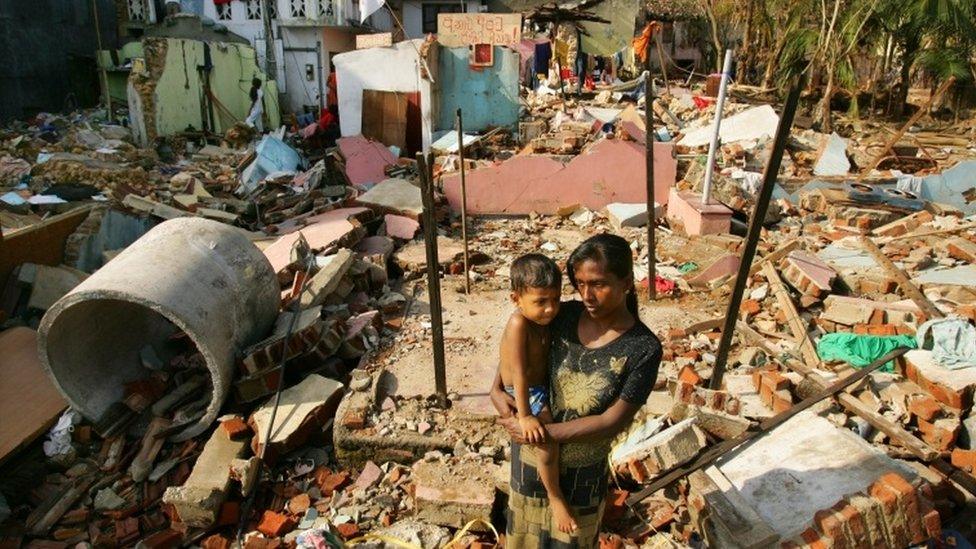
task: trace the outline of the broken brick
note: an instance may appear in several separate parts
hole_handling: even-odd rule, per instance
[[[264,511],[256,530],[270,537],[279,537],[289,532],[295,528],[297,524],[291,517],[271,511]]]
[[[336,526],[336,529],[342,538],[346,540],[352,539],[358,537],[360,534],[360,530],[357,524],[353,523],[344,523]]]
[[[250,427],[247,425],[241,417],[237,416],[226,420],[221,423],[221,427],[226,431],[232,440],[240,440],[246,437],[251,431]]]

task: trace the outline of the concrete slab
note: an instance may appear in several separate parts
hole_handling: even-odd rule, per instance
[[[578,204],[597,212],[613,202],[639,203],[646,200],[645,152],[643,146],[633,142],[616,139],[603,139],[566,163],[549,156],[537,155],[518,155],[501,163],[467,172],[466,176],[468,212],[472,214],[527,214],[533,211],[542,214],[556,214],[560,208],[569,204]],[[655,143],[654,167],[655,171],[655,194],[659,203],[666,202],[669,188],[675,183],[677,163],[673,156],[673,145],[666,143]],[[458,173],[446,177],[443,182],[445,194],[453,210],[460,211],[460,177]]]
[[[420,227],[419,222],[410,218],[398,215],[386,214],[384,220],[386,227],[386,232],[389,236],[406,240],[412,240],[416,234]]]
[[[706,438],[704,432],[695,425],[697,418],[688,418],[673,425],[665,430],[649,436],[640,429],[634,432],[612,452],[611,461],[614,468],[617,472],[626,474],[638,482],[642,482],[659,474],[690,461],[706,446]],[[651,420],[648,425],[652,428],[657,425],[659,420]]]
[[[266,457],[272,455],[281,455],[302,445],[312,433],[317,425],[319,429],[325,420],[333,415],[344,387],[343,383],[315,374],[311,374],[298,384],[283,391],[272,429]],[[251,415],[248,422],[252,429],[257,434],[250,443],[256,456],[260,451],[260,447],[267,440],[266,435],[271,417],[274,400],[272,398]]]
[[[413,465],[411,476],[414,487],[415,518],[422,521],[455,528],[461,528],[471,520],[490,518],[495,499],[494,470],[497,466],[489,460],[450,457],[442,461],[420,461]]]
[[[863,490],[885,473],[895,471],[907,479],[914,479],[917,475],[911,468],[891,458],[851,431],[837,428],[827,420],[805,410],[752,444],[725,456],[717,464],[718,470],[742,496],[747,504],[783,539],[790,539],[806,529],[817,511],[831,507],[846,495]]]
[[[689,235],[717,234],[728,233],[731,225],[732,210],[719,203],[703,204],[701,196],[691,191],[678,191],[672,187],[669,191],[669,199],[667,205],[667,218],[672,225],[683,227],[684,231]]]
[[[723,119],[721,123],[720,138],[723,144],[746,140],[759,140],[773,137],[779,122],[779,117],[770,105],[760,105]],[[708,145],[714,132],[714,122],[700,128],[686,130],[683,137],[678,141],[678,145],[690,147],[698,147]]]
[[[423,206],[420,188],[401,178],[393,178],[381,181],[355,200],[359,204],[379,209],[384,213],[395,213],[402,214],[417,220],[423,212]]]
[[[234,441],[225,429],[217,428],[213,432],[196,461],[190,475],[182,486],[167,488],[162,498],[164,502],[174,506],[182,522],[191,527],[209,528],[216,520],[218,512],[225,498],[230,480],[230,463],[235,459],[243,456],[247,448],[247,440]]]
[[[307,224],[301,227],[296,227],[265,248],[263,252],[270,262],[276,273],[287,266],[290,262],[291,249],[301,233],[309,244],[312,249],[321,249],[348,236],[358,228],[349,220],[358,214],[369,211],[365,208],[343,208],[310,217],[306,220]]]
[[[58,300],[87,278],[89,274],[64,266],[52,267],[38,264],[27,308],[42,310],[47,310]]]
[[[973,403],[973,395],[976,390],[976,368],[962,368],[953,370],[943,367],[935,361],[932,351],[924,350],[912,350],[905,354],[899,361],[904,367],[905,375],[928,392],[939,401],[957,410],[966,409]]]
[[[820,148],[820,153],[817,161],[814,166],[813,173],[818,176],[841,176],[845,175],[849,172],[851,165],[846,153],[847,141],[834,132],[824,140]]]
[[[386,179],[385,170],[387,166],[395,165],[397,161],[392,152],[383,144],[366,138],[360,135],[344,137],[337,140],[340,152],[345,160],[345,173],[351,184],[360,187],[376,184]]]
[[[801,250],[793,250],[780,262],[780,267],[786,280],[798,290],[809,295],[818,296],[829,293],[837,273],[833,268],[811,253]]]
[[[963,266],[945,269],[928,269],[915,276],[912,281],[917,285],[923,285],[927,284],[938,285],[955,285],[971,287],[976,287],[976,265],[966,265]]]
[[[693,286],[709,286],[712,281],[715,281],[727,276],[735,276],[739,268],[740,258],[736,255],[729,254],[720,258],[707,267],[694,277],[688,280],[688,283]]]
[[[610,221],[616,228],[629,227],[638,227],[645,226],[648,221],[647,205],[645,201],[638,203],[611,203],[606,206],[606,210]],[[662,215],[663,207],[660,203],[655,202],[655,219],[659,219]]]
[[[301,307],[305,309],[322,304],[329,295],[336,290],[345,274],[349,269],[355,258],[355,254],[347,249],[341,249],[336,253],[321,259],[316,258],[319,263],[319,270],[313,275],[301,297]]]

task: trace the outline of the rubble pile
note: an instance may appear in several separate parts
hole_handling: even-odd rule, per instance
[[[614,444],[601,543],[603,547],[807,547],[912,546],[951,535],[971,538],[976,464],[976,230],[971,141],[936,157],[902,147],[874,168],[866,145],[888,131],[852,122],[827,135],[807,128],[793,132],[747,280],[722,384],[712,387],[726,309],[779,119],[772,106],[738,99],[726,102],[710,202],[702,199],[715,98],[675,84],[652,100],[655,204],[646,204],[644,86],[639,80],[598,85],[583,97],[566,97],[554,82],[522,93],[527,110],[516,128],[492,128],[464,138],[468,226],[465,244],[459,214],[461,183],[457,135],[435,140],[436,244],[443,291],[448,364],[455,360],[447,395],[436,395],[429,373],[434,329],[425,279],[429,251],[419,234],[424,211],[416,162],[363,135],[338,138],[335,147],[303,155],[293,127],[250,139],[240,127],[221,137],[193,134],[162,140],[151,150],[134,147],[125,127],[104,122],[99,112],[39,116],[0,131],[0,197],[4,236],[20,236],[69,220],[53,257],[24,255],[12,266],[3,293],[4,328],[44,328],[45,314],[172,219],[203,218],[245,240],[269,274],[275,309],[256,337],[224,344],[233,356],[225,387],[194,329],[168,318],[165,338],[91,361],[124,360],[138,372],[113,387],[121,395],[97,418],[73,408],[39,422],[33,438],[4,454],[0,488],[0,535],[5,545],[36,547],[303,547],[484,546],[499,542],[512,451],[485,395],[497,358],[497,322],[510,310],[508,265],[522,253],[545,252],[563,268],[570,253],[586,236],[612,231],[631,242],[642,317],[665,344],[651,398]],[[769,426],[769,421],[900,346],[911,350],[832,398],[828,397],[636,503],[627,499],[664,475],[693,463],[718,445]],[[219,244],[188,231],[182,255],[219,256]],[[158,272],[132,272],[131,286],[166,287]],[[245,292],[216,281],[206,291],[251,304]],[[654,277],[648,271],[647,223],[655,226]],[[94,333],[110,332],[107,318],[86,318],[80,325]],[[187,436],[187,431],[215,408],[216,421]],[[260,269],[238,258],[234,265],[255,278]],[[204,281],[204,273],[188,267],[186,277]]]

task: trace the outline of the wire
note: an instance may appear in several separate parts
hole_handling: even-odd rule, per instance
[[[301,298],[308,289],[311,277],[309,275],[315,262],[315,255],[310,253],[305,260],[306,264],[301,288],[298,294],[292,299],[292,317],[289,322],[284,338],[285,343],[282,349],[282,354],[277,368],[278,374],[278,384],[276,390],[270,419],[265,434],[264,442],[261,446],[258,458],[261,467],[264,468],[264,458],[267,447],[271,444],[272,432],[280,403],[284,382],[285,367],[288,357],[288,342],[291,338],[301,312]],[[239,547],[243,547],[242,539],[243,529],[257,493],[257,486],[252,486],[240,515],[236,536]]]

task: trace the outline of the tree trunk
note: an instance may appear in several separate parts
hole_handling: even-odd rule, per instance
[[[776,39],[776,43],[768,58],[762,84],[762,87],[767,89],[773,87],[773,81],[779,58],[786,43],[787,37],[785,31],[780,30],[781,34]]]
[[[903,45],[902,61],[902,65],[900,69],[900,80],[894,106],[895,114],[903,116],[906,112],[907,101],[911,80],[911,70],[915,60],[920,42],[918,36],[912,33]]]
[[[711,0],[706,3],[706,14],[709,20],[713,45],[715,49],[716,63],[717,68],[716,72],[722,72],[723,56],[723,52],[721,43],[718,36],[718,29],[717,20],[714,11],[714,6]]]
[[[828,64],[826,68],[827,74],[827,82],[820,107],[821,126],[820,131],[823,133],[829,133],[832,131],[831,120],[831,102],[834,89],[835,64]]]

